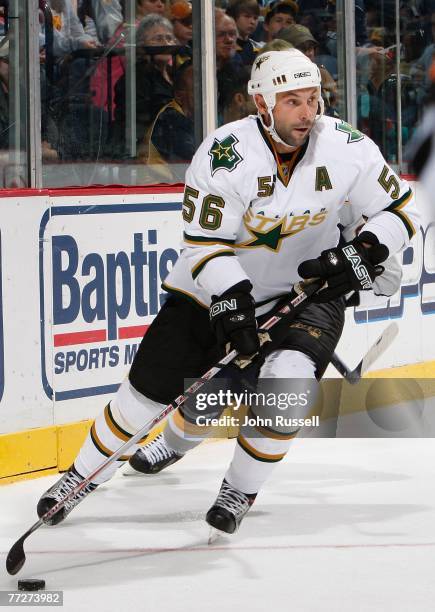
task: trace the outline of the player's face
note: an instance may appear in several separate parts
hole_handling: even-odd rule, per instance
[[[276,131],[284,142],[293,147],[297,147],[302,145],[306,141],[313,126],[318,109],[319,93],[319,88],[305,88],[287,92],[281,92],[276,95],[276,104],[273,111],[275,126]]]

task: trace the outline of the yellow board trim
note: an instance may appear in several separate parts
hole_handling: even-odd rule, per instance
[[[57,473],[66,470],[70,467],[78,453],[92,425],[93,419],[77,422],[4,434],[0,434],[0,485],[36,478]],[[151,440],[163,430],[163,424],[154,428],[147,439]]]
[[[19,474],[50,468],[56,467],[58,462],[57,442],[56,427],[45,427],[8,434],[0,435],[0,477],[12,476]]]
[[[51,475],[67,469],[73,462],[81,447],[92,424],[92,419],[83,421],[4,434],[0,434],[0,485]],[[365,375],[365,378],[417,378],[435,379],[435,361],[421,363],[375,371]],[[151,440],[163,430],[164,425],[162,424],[153,430],[147,439]],[[229,432],[230,437],[238,434],[235,430]]]
[[[365,374],[364,378],[435,378],[435,361],[430,361],[419,363],[373,371]]]

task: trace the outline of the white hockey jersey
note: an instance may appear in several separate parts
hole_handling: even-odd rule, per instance
[[[288,293],[294,283],[301,280],[296,270],[302,261],[318,257],[323,250],[338,245],[340,213],[343,206],[353,206],[352,218],[363,217],[368,220],[363,229],[374,233],[392,255],[407,244],[419,226],[419,217],[409,185],[398,177],[387,164],[373,141],[341,120],[323,116],[314,126],[307,143],[292,154],[280,156],[255,115],[240,120],[223,126],[207,137],[197,151],[187,172],[183,208],[185,228],[182,254],[163,284],[165,289],[189,296],[204,306],[209,306],[211,295],[219,295],[240,281],[250,279],[257,305]]]

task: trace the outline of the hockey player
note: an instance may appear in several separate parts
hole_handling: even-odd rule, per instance
[[[170,295],[141,342],[128,376],[102,414],[97,417],[80,452],[69,471],[41,497],[37,509],[40,517],[183,390],[187,378],[197,378],[216,361],[227,343],[246,356],[260,351],[256,320],[267,315],[301,278],[320,277],[328,284],[287,327],[280,343],[265,355],[258,373],[260,382],[266,379],[290,379],[291,384],[303,379],[314,387],[322,376],[340,337],[344,320],[345,294],[372,288],[382,270],[381,263],[407,245],[419,224],[411,188],[388,167],[375,143],[343,121],[323,115],[319,68],[300,52],[295,49],[265,52],[254,61],[249,89],[259,113],[221,127],[204,140],[187,171],[183,206],[184,250],[163,285]],[[242,425],[233,457],[216,500],[205,517],[209,524],[230,534],[236,530],[276,463],[285,456],[296,430],[283,426],[269,428]],[[148,454],[136,455],[148,471],[156,471],[181,457],[204,438],[182,408],[171,414],[163,436],[148,446]],[[344,202],[368,222],[357,237],[339,245],[340,232],[337,225]],[[59,523],[86,494],[111,477],[118,467],[137,451],[138,447],[109,466],[49,521]]]

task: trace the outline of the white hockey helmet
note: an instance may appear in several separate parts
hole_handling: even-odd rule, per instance
[[[271,126],[266,126],[260,114],[260,118],[264,127],[270,134],[275,141],[287,144],[281,140],[274,127],[273,109],[276,103],[276,93],[312,87],[318,87],[321,91],[321,74],[318,66],[300,51],[296,49],[291,48],[281,51],[269,51],[259,55],[254,62],[251,71],[251,78],[248,84],[248,95],[262,94],[271,118]],[[320,94],[319,99],[319,112],[316,118],[318,119],[322,116],[324,108],[323,100]]]

